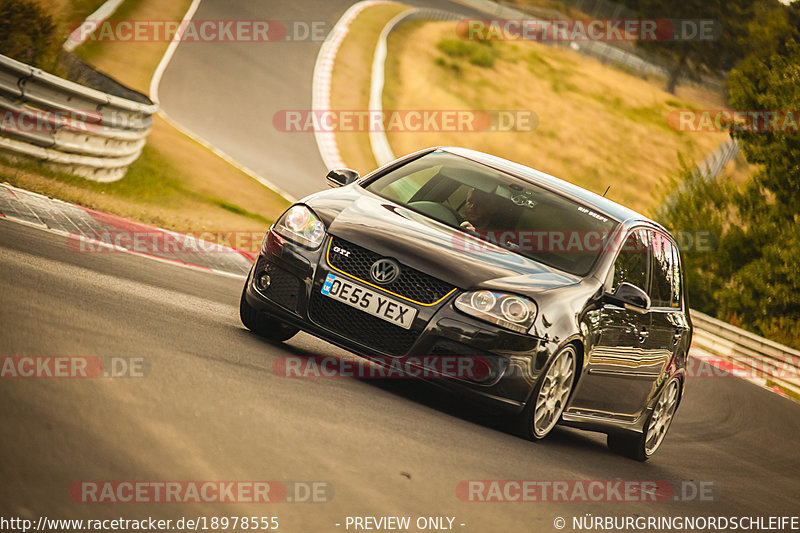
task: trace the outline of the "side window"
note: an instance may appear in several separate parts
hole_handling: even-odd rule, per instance
[[[612,291],[617,289],[620,284],[624,282],[630,283],[646,291],[647,287],[649,252],[650,245],[649,241],[648,234],[645,230],[634,230],[627,238],[614,264],[614,271],[612,287]]]
[[[682,278],[680,268],[680,261],[678,248],[674,246],[672,247],[673,253],[673,266],[672,289],[672,294],[671,307],[676,308],[681,308],[681,299],[682,291],[681,282]]]
[[[652,241],[652,261],[653,273],[651,278],[650,299],[653,307],[671,307],[673,300],[673,282],[674,276],[673,247],[670,241],[662,234],[658,232],[652,232],[651,243]]]

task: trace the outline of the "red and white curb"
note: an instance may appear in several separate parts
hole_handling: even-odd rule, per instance
[[[132,254],[165,263],[244,280],[256,256],[252,252],[232,248],[168,230],[130,220],[66,202],[5,184],[0,184],[0,218],[43,230],[62,236],[67,244],[85,248],[87,244],[96,249],[101,248],[116,252]],[[97,237],[112,232],[138,233],[160,238],[164,241],[188,243],[187,249],[210,251],[197,256],[199,260],[195,262],[188,261],[181,257],[182,252],[178,250],[160,255],[119,245]]]
[[[349,30],[350,25],[361,12],[370,7],[390,3],[382,0],[364,0],[353,5],[342,15],[324,41],[317,56],[313,74],[312,91],[312,109],[315,114],[330,111],[331,105],[330,95],[333,69],[337,53]],[[322,131],[315,127],[315,138],[321,156],[325,165],[328,169],[345,167],[346,166],[340,155],[334,132],[330,131]]]
[[[748,381],[758,386],[788,399],[792,399],[779,387],[773,385],[769,385],[767,378],[757,376],[751,371],[729,360],[710,353],[694,345],[690,348],[689,357],[701,360],[704,363],[717,369],[723,374]],[[701,376],[689,376],[692,377],[703,377]]]

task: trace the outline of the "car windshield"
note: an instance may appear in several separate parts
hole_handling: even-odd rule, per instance
[[[604,248],[604,244],[618,222],[589,207],[525,180],[453,154],[435,150],[369,182],[365,187],[371,192],[469,234],[558,269],[577,275],[587,275]]]

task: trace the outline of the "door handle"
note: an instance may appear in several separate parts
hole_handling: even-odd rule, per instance
[[[681,330],[676,330],[674,334],[673,335],[673,345],[675,345],[682,339],[683,333]]]
[[[649,335],[649,331],[644,327],[639,328],[639,341],[640,343],[645,341]]]

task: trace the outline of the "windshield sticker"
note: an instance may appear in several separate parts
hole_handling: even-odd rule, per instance
[[[584,207],[580,206],[578,206],[578,211],[588,215],[594,218],[603,222],[608,222],[608,218],[588,209]]]

